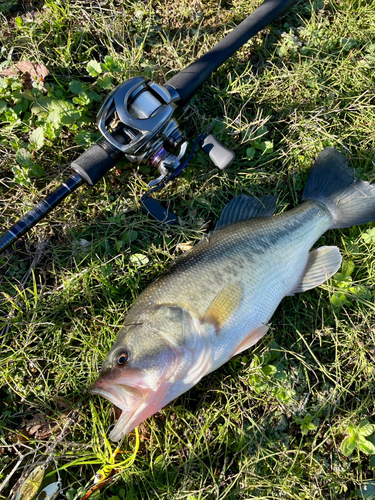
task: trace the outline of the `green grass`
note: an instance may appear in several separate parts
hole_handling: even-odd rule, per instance
[[[238,193],[278,195],[278,212],[297,205],[314,159],[325,146],[333,146],[344,152],[358,177],[375,183],[374,149],[375,137],[375,1],[326,0],[300,3],[247,44],[220,68],[178,116],[180,125],[190,141],[215,120],[215,135],[236,152],[236,159],[227,171],[219,173],[202,153],[197,154],[184,174],[158,195],[180,218],[177,226],[165,229],[139,212],[139,199],[156,173],[148,165],[136,167],[123,162],[92,190],[81,188],[25,237],[17,250],[0,257],[1,302],[0,323],[0,483],[7,478],[22,454],[26,456],[1,493],[5,499],[24,472],[47,459],[52,442],[65,494],[73,500],[100,467],[98,461],[105,451],[104,439],[98,446],[89,399],[93,401],[106,433],[116,419],[112,405],[85,392],[98,375],[103,360],[136,297],[180,255],[187,242],[194,243],[212,228],[226,202]],[[135,461],[108,490],[103,489],[101,498],[152,499],[348,499],[357,497],[375,498],[367,481],[375,481],[375,458],[356,446],[349,456],[341,442],[365,419],[374,424],[375,350],[374,289],[375,278],[373,225],[327,232],[318,243],[339,246],[344,258],[343,271],[319,289],[285,298],[272,319],[272,328],[261,342],[204,379],[140,427],[140,447]],[[213,2],[152,1],[63,2],[53,1],[23,3],[24,10],[8,10],[15,2],[0,2],[1,21],[0,48],[4,69],[24,60],[45,64],[51,74],[45,81],[49,97],[64,101],[66,116],[57,113],[51,121],[20,93],[26,91],[19,78],[0,79],[0,223],[5,229],[69,175],[69,165],[97,136],[94,117],[104,97],[117,85],[131,76],[147,74],[160,84],[210,48],[257,6],[259,1]],[[124,451],[134,451],[136,437],[132,433],[123,444]],[[90,60],[108,65],[96,76]],[[131,258],[135,254],[146,256],[141,267]],[[37,416],[43,420],[42,428],[29,424]],[[49,465],[49,480],[56,480],[55,466]],[[46,97],[45,90],[33,89],[38,100]],[[70,416],[72,420],[65,434],[61,433]]]

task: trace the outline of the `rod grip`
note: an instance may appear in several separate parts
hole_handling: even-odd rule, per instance
[[[75,160],[71,163],[71,168],[83,178],[89,186],[94,186],[109,170],[113,168],[117,161],[123,156],[122,152],[112,147],[109,142],[104,139],[90,147],[90,148]]]

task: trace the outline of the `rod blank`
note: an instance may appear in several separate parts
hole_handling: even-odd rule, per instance
[[[265,0],[263,3],[232,31],[205,54],[173,77],[165,84],[174,88],[180,96],[180,100],[177,104],[182,107],[186,104],[197,91],[224,62],[229,58],[251,38],[293,5],[297,0]]]

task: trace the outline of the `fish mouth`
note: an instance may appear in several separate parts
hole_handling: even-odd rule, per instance
[[[108,436],[115,442],[120,440],[125,435],[131,431],[147,418],[155,413],[164,406],[163,401],[165,394],[169,387],[165,387],[161,390],[155,391],[142,391],[133,387],[116,383],[109,381],[98,379],[95,383],[89,390],[90,393],[100,395],[107,399],[123,411],[115,426]]]

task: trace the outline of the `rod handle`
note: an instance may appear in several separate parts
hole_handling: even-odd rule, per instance
[[[103,139],[89,148],[89,149],[72,162],[71,168],[81,176],[85,180],[88,185],[93,186],[110,170],[123,155],[123,153],[112,146],[107,140]]]

